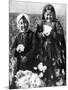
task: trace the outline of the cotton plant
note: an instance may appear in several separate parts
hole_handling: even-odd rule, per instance
[[[64,69],[61,70],[58,68],[55,69],[55,74],[57,78],[57,80],[55,84],[57,85],[55,86],[61,86],[65,84],[66,83],[64,79],[65,77],[65,73]]]
[[[64,83],[63,79],[61,77],[60,80],[56,82],[57,87],[58,86],[62,86]]]
[[[40,62],[37,67],[34,67],[34,70],[38,70],[44,72],[45,72],[46,69],[47,71],[47,66],[45,64],[44,66],[42,62]]]
[[[59,77],[60,75],[60,69],[55,69],[56,77]]]
[[[42,64],[44,63],[40,62],[37,67],[34,67],[34,70],[39,70],[40,74],[39,72],[39,78],[42,78],[43,77],[46,70],[47,70],[47,66],[45,65]]]
[[[17,59],[13,57],[10,59],[9,68],[9,80],[10,84],[9,82],[10,86],[12,84],[12,80],[14,76],[14,69],[16,65]]]
[[[46,72],[44,71],[48,68],[47,67],[45,64],[44,66],[42,62],[41,61],[38,65],[38,66],[39,71]]]
[[[38,74],[33,73],[32,71],[26,70],[25,71],[19,70],[21,71],[17,72],[16,76],[15,74],[16,79],[15,84],[16,82],[16,87],[19,88],[32,88],[39,87],[43,86],[44,83],[43,82],[39,77]]]
[[[38,65],[39,72],[40,71],[41,71],[39,75],[39,76],[41,79],[44,75],[45,70],[47,70],[47,66],[45,64],[44,66],[42,62],[41,61]]]
[[[15,74],[16,80],[15,82],[17,87],[20,88],[28,88],[29,86],[29,82],[28,81],[30,78],[32,73],[31,72],[26,70],[27,71],[20,71],[22,70],[18,71],[16,75]]]

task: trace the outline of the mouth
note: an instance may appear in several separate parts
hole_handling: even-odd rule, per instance
[[[51,22],[51,20],[49,19],[47,19],[47,22]]]
[[[21,30],[24,32],[25,32],[25,28],[21,26]]]
[[[21,30],[25,29],[23,28],[25,27],[21,26]]]
[[[53,20],[51,18],[47,18],[47,22],[51,22]]]

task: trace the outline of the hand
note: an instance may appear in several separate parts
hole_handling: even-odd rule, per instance
[[[44,24],[43,29],[42,35],[45,36],[43,35],[49,36],[50,32],[52,31],[52,27],[48,26],[49,25],[45,25]]]
[[[24,56],[21,56],[22,62],[26,62],[27,58],[26,56],[22,57]]]

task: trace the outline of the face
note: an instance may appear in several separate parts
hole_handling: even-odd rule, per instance
[[[26,28],[27,30],[28,24],[28,23],[22,19],[20,19],[18,25],[19,23],[19,29],[24,32],[25,32]]]
[[[46,22],[52,22],[53,20],[53,16],[54,16],[52,11],[51,10],[47,10],[47,13],[46,11],[44,15]]]

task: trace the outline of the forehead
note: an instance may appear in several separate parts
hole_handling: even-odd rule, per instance
[[[22,18],[18,21],[20,22],[23,22],[24,20]]]
[[[49,6],[46,6],[46,10],[51,10],[53,7],[51,5],[47,5]]]
[[[20,22],[27,23],[27,20],[23,18],[22,18],[18,21]]]
[[[53,12],[51,10],[47,10],[44,14],[45,15],[49,14],[53,15]]]
[[[50,10],[48,10],[44,13],[51,13],[53,11]]]

